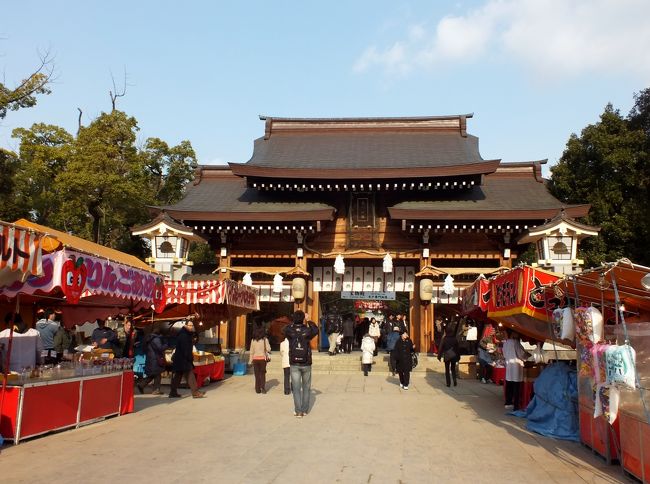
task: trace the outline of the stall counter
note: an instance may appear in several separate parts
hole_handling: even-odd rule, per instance
[[[36,380],[18,384],[13,383],[7,386],[0,421],[0,431],[3,437],[12,439],[15,445],[23,439],[62,429],[81,426],[111,416],[133,412],[133,372],[128,370],[117,372],[55,380]]]

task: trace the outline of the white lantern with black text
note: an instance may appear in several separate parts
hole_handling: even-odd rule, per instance
[[[301,300],[305,298],[306,281],[303,277],[297,277],[292,280],[292,293],[294,300]]]
[[[421,302],[427,303],[432,301],[434,288],[433,280],[426,278],[420,280],[419,287],[419,293]]]

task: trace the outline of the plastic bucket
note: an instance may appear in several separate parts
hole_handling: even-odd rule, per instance
[[[247,371],[247,367],[246,363],[242,362],[238,362],[234,364],[233,371],[233,375],[237,376],[241,376],[245,375]]]
[[[239,361],[239,353],[231,353],[228,355],[229,361],[229,367],[231,371],[234,371],[235,367],[235,366]]]

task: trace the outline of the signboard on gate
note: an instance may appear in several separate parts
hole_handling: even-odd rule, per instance
[[[378,292],[352,291],[341,291],[341,299],[373,300],[396,300],[396,293],[392,291]]]

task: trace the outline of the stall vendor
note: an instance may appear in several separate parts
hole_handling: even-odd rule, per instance
[[[56,361],[56,352],[54,348],[54,337],[58,330],[60,325],[56,320],[56,313],[49,308],[36,323],[35,328],[38,332],[40,336],[43,348],[43,350],[47,351],[47,358],[50,360],[45,363]]]
[[[34,368],[37,364],[41,364],[41,353],[43,350],[40,334],[36,329],[30,328],[26,328],[21,332],[14,332],[13,337],[9,367],[9,371],[20,372],[27,368]],[[0,346],[3,350],[3,365],[5,356],[9,346],[10,329],[6,329],[0,332]]]
[[[93,332],[91,338],[93,348],[108,349],[114,350],[119,347],[119,341],[115,332],[110,328],[106,327],[104,319],[97,319],[96,322],[98,326]]]

